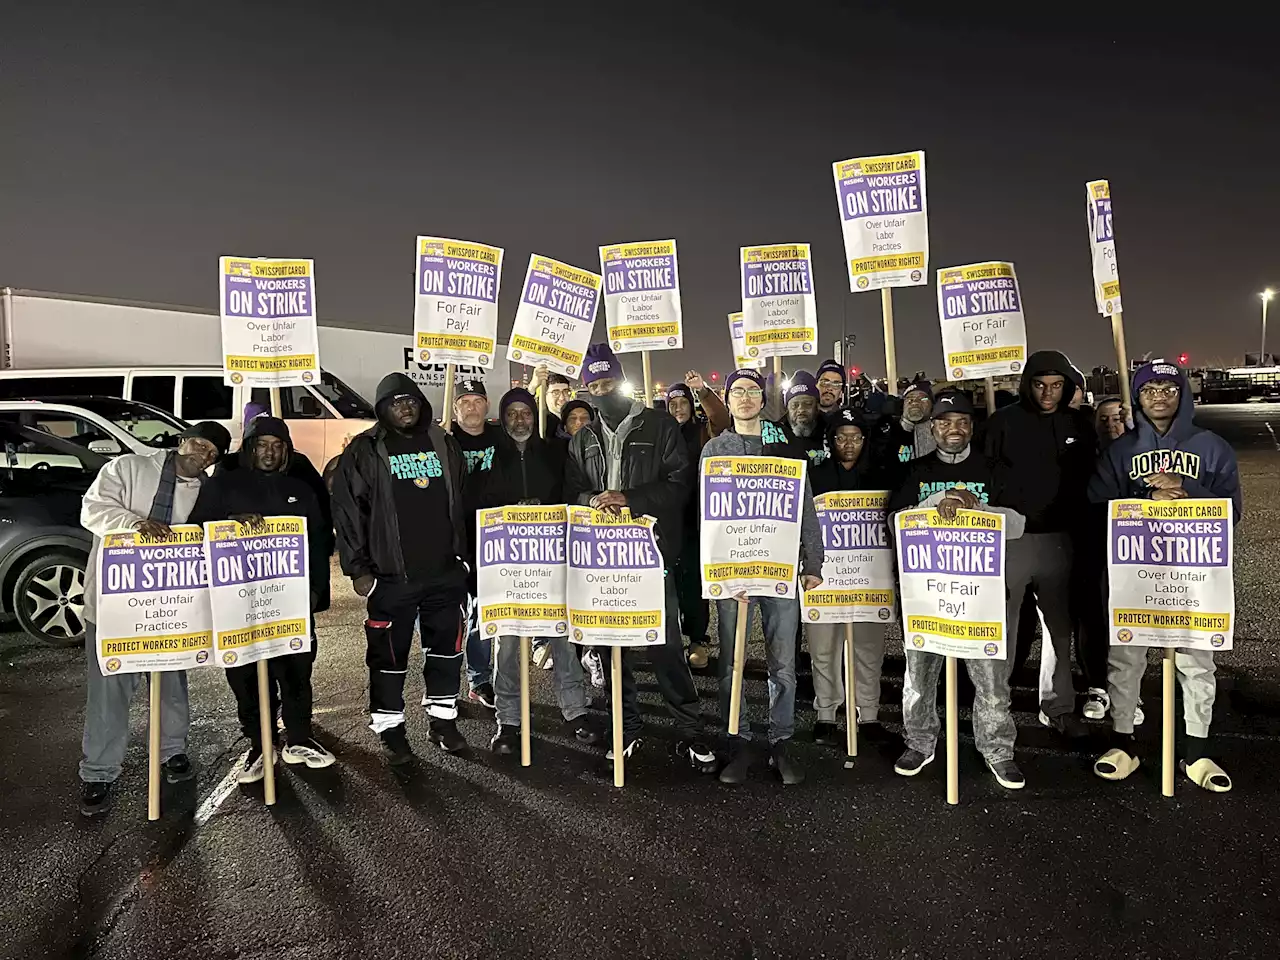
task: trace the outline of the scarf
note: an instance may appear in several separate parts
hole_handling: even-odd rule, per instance
[[[165,524],[171,524],[177,479],[176,460],[176,451],[170,451],[166,456],[162,468],[160,480],[149,511],[148,518]]]

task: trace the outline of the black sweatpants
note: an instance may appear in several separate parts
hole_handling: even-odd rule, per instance
[[[678,602],[675,579],[668,570],[665,585],[665,642],[642,648],[622,648],[622,722],[625,739],[629,741],[640,735],[643,721],[638,702],[638,690],[633,671],[633,662],[643,649],[650,660],[658,687],[675,722],[680,739],[695,739],[701,737],[703,726],[698,693],[684,655],[681,631],[677,616]],[[609,665],[610,650],[600,646],[599,651],[604,663],[609,709],[612,712],[612,671]]]
[[[430,719],[456,720],[461,662],[466,631],[467,594],[465,572],[460,566],[457,570],[428,582],[401,582],[379,579],[367,600],[366,638],[367,642],[366,663],[370,672],[370,698],[371,728],[378,734],[405,723],[404,685],[415,624],[419,625],[423,653],[424,701]]]
[[[694,535],[686,535],[676,566],[676,581],[682,634],[689,638],[690,644],[709,645],[708,637],[710,614],[709,601],[702,597],[700,562],[700,546],[696,524],[686,528]]]
[[[305,744],[311,737],[313,694],[311,679],[317,644],[313,633],[310,651],[274,657],[268,660],[269,690],[272,738],[274,742],[277,717],[283,715],[288,745]],[[237,713],[243,735],[257,748],[261,748],[260,727],[260,709],[257,681],[257,662],[226,669],[227,681],[237,701]]]

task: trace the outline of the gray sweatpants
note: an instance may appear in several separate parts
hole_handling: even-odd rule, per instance
[[[813,705],[820,722],[835,723],[845,701],[844,662],[843,655],[847,624],[810,623],[805,626],[815,695]],[[853,622],[855,669],[855,700],[858,722],[876,722],[878,718],[882,668],[885,650],[885,625],[873,622]]]
[[[120,775],[129,739],[129,706],[138,687],[147,685],[149,674],[133,673],[104,676],[100,670],[96,652],[96,625],[86,620],[85,650],[87,667],[87,700],[79,775],[83,782],[114,782]],[[189,722],[188,684],[186,671],[168,671],[161,674],[161,723],[160,758],[162,762],[186,751]]]
[[[1070,603],[1073,550],[1069,533],[1028,533],[1019,538],[1006,541],[1005,577],[1007,593],[1006,637],[1011,638],[1009,657],[1013,656],[1013,640],[1019,636],[1019,623],[1023,600],[1027,587],[1033,585],[1046,633],[1043,642],[1051,644],[1054,656],[1051,694],[1041,697],[1041,710],[1050,718],[1073,713],[1075,705],[1075,692],[1071,669],[1071,645],[1073,625]],[[1042,655],[1042,664],[1049,660]]]
[[[965,659],[964,663],[975,688],[972,721],[976,745],[980,753],[991,763],[1013,759],[1016,727],[1010,711],[1009,661]],[[937,708],[937,686],[946,661],[944,656],[907,649],[903,694],[903,715],[906,746],[927,756],[934,755],[940,726]]]
[[[1187,735],[1202,738],[1208,737],[1216,694],[1215,667],[1212,650],[1175,650],[1175,669],[1183,692],[1184,722]],[[1113,645],[1109,652],[1107,681],[1113,730],[1122,734],[1132,734],[1134,730],[1134,715],[1140,694],[1141,681],[1148,664],[1148,648]]]
[[[556,637],[549,640],[552,659],[552,687],[563,716],[567,720],[577,719],[588,712],[589,701],[584,672],[575,649],[565,637]],[[520,707],[520,645],[519,638],[514,636],[501,636],[496,641],[496,666],[493,673],[496,720],[502,726],[519,727],[521,722]]]

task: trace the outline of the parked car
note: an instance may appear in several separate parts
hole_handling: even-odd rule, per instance
[[[187,424],[163,410],[148,404],[112,397],[85,396],[14,400],[0,400],[0,422],[8,422],[39,429],[105,456],[115,456],[125,453],[149,453],[176,446]]]
[[[226,386],[221,367],[88,367],[57,369],[0,369],[0,398],[44,398],[75,395],[115,397],[148,403],[187,423],[214,419],[227,427],[238,444],[245,406],[252,401],[265,409],[270,406],[270,392],[266,387]],[[320,472],[341,453],[348,439],[373,425],[377,416],[369,403],[330,372],[324,370],[318,383],[281,388],[281,416],[288,424],[295,448],[308,457]]]
[[[51,645],[74,646],[83,643],[85,569],[93,538],[79,523],[82,497],[109,459],[77,443],[36,428],[7,421],[0,422],[0,614],[15,616],[26,633]]]

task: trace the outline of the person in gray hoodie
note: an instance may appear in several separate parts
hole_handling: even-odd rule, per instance
[[[786,749],[795,729],[796,651],[800,612],[799,595],[791,598],[752,597],[748,609],[748,635],[751,611],[758,607],[763,619],[768,668],[770,765],[777,770],[784,784],[798,784],[804,780],[804,770]],[[701,461],[710,457],[795,456],[766,444],[761,436],[765,381],[758,370],[740,369],[730,375],[725,388],[733,421],[731,428],[708,442],[702,450]],[[750,761],[747,746],[752,736],[745,726],[735,736],[728,735],[738,608],[738,598],[717,600],[719,643],[719,702],[723,731],[729,742],[729,761],[720,773],[721,783],[739,784],[745,781]],[[813,590],[820,584],[824,556],[821,530],[813,504],[811,488],[806,477],[801,520],[800,580],[803,590]]]

